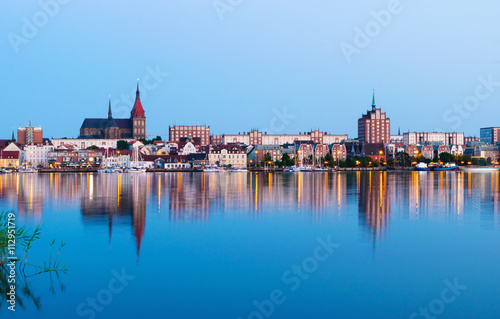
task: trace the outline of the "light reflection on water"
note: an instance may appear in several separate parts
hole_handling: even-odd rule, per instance
[[[202,225],[215,236],[220,236],[220,227],[232,227],[232,221],[249,220],[262,226],[262,233],[255,232],[255,238],[273,236],[265,226],[290,219],[296,222],[290,229],[276,228],[276,234],[286,238],[301,239],[301,226],[313,232],[323,226],[343,226],[350,231],[354,220],[360,242],[368,242],[374,247],[391,243],[391,230],[402,221],[430,221],[443,225],[478,225],[481,230],[499,230],[499,173],[433,172],[414,172],[404,173],[375,172],[341,172],[284,174],[280,173],[172,173],[124,174],[9,174],[0,176],[0,210],[11,209],[17,211],[19,220],[28,225],[49,224],[48,232],[57,238],[57,234],[51,223],[63,225],[77,223],[84,228],[83,235],[75,231],[74,236],[65,241],[85,241],[85,234],[106,234],[110,251],[116,248],[112,245],[115,236],[123,241],[123,234],[129,234],[133,239],[133,250],[138,263],[141,259],[141,250],[168,249],[166,243],[144,240],[148,235],[157,236],[159,229],[166,232],[164,225],[184,225],[181,227],[198,227]],[[74,213],[62,213],[77,210],[79,218],[70,222],[65,219],[74,217]],[[177,240],[173,234],[168,234],[169,240]],[[210,227],[215,219],[218,227]],[[71,251],[68,260],[75,260]],[[122,249],[122,242],[115,243]]]

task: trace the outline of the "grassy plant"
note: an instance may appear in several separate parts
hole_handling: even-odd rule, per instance
[[[17,259],[15,259],[18,272],[16,283],[25,298],[33,303],[37,309],[40,309],[40,298],[35,296],[29,287],[27,278],[45,273],[49,273],[50,277],[51,292],[55,293],[51,273],[55,273],[61,287],[62,292],[64,288],[59,277],[59,272],[65,273],[68,269],[65,265],[61,266],[59,259],[62,248],[66,245],[62,240],[57,247],[54,240],[48,244],[51,248],[48,261],[43,262],[42,266],[29,263],[28,258],[30,250],[33,248],[33,244],[41,238],[42,230],[39,225],[32,231],[23,226],[18,228],[16,224],[15,231],[16,251]],[[5,264],[8,262],[9,246],[9,212],[0,212],[0,293],[2,297],[0,300],[0,308],[2,305],[2,300],[6,295],[9,290],[9,286],[6,275],[8,272]],[[25,308],[25,301],[18,294],[17,298],[19,306]],[[33,267],[34,271],[27,274],[27,266]]]

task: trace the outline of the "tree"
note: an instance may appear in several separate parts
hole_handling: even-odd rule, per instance
[[[291,166],[293,165],[293,161],[292,160],[288,154],[289,153],[284,153],[281,160],[281,165],[284,166]]]
[[[489,165],[491,165],[492,161],[492,158],[490,157],[489,156],[486,160],[486,164]]]
[[[327,153],[324,158],[324,165],[327,166],[332,167],[334,164],[334,160],[333,156],[329,153]]]
[[[94,145],[87,147],[88,150],[92,150],[99,149],[99,147]]]
[[[407,165],[411,164],[410,157],[408,153],[404,152],[398,152],[396,155],[396,160],[399,164],[400,165],[404,167]]]
[[[394,164],[394,159],[391,157],[387,159],[387,166],[388,166],[392,167]]]
[[[373,163],[373,161],[371,157],[366,156],[361,159],[361,165],[364,167],[366,167],[370,165],[370,163]]]
[[[127,150],[129,149],[129,145],[127,141],[121,140],[120,139],[117,143],[117,149],[120,150]]]
[[[272,161],[272,158],[270,153],[268,152],[266,153],[265,153],[262,160],[262,164],[264,164],[268,162]]]
[[[447,152],[442,152],[439,156],[440,161],[444,163],[449,163],[453,161],[454,161],[454,159],[453,155]]]

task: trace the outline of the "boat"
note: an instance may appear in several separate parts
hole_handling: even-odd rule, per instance
[[[429,170],[429,168],[427,164],[425,163],[418,163],[417,165],[416,163],[415,170],[418,171],[425,171]]]
[[[127,171],[124,172],[131,173],[142,173],[146,172],[146,168],[131,167],[125,170]]]
[[[245,168],[232,168],[228,171],[231,172],[246,172],[249,171]]]
[[[445,164],[447,165],[442,166],[444,165],[437,166],[432,169],[435,171],[458,171],[459,169],[459,167],[455,164]]]
[[[227,171],[219,167],[215,166],[208,166],[203,169],[204,172],[224,172]]]
[[[486,166],[482,167],[465,167],[461,170],[468,172],[493,172],[500,171],[500,167],[491,167]]]
[[[17,171],[20,173],[38,173],[38,171],[36,169],[32,168],[22,168]]]
[[[292,167],[287,167],[285,168],[284,168],[283,172],[291,173],[295,171],[294,170]]]
[[[324,172],[328,171],[328,168],[324,167],[317,167],[312,170],[315,172]]]

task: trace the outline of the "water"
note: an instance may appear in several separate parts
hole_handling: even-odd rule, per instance
[[[50,256],[49,243],[53,238],[67,243],[60,256],[61,262],[69,267],[67,274],[47,273],[27,278],[27,287],[38,300],[39,310],[18,286],[18,298],[23,298],[25,310],[18,303],[15,315],[7,310],[3,299],[0,316],[22,318],[390,318],[425,318],[426,314],[438,318],[497,318],[500,313],[500,254],[499,173],[427,172],[394,173],[390,172],[344,172],[284,174],[241,173],[81,174],[18,174],[0,176],[0,210],[15,210],[18,223],[32,227],[43,224],[43,235],[33,248],[28,261],[40,264]]]

